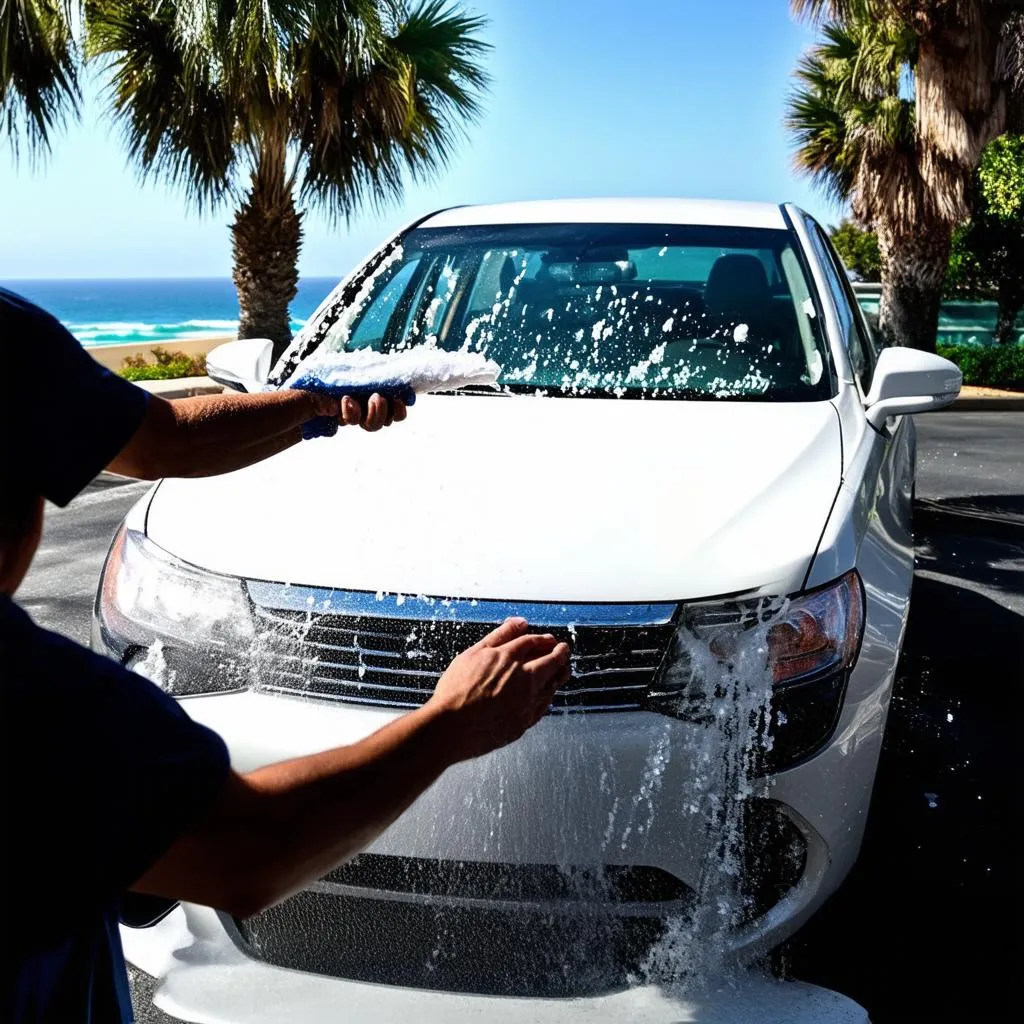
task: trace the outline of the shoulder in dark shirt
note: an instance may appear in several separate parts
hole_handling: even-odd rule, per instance
[[[5,460],[0,470],[9,479],[16,476],[40,495],[63,507],[124,448],[142,422],[149,396],[147,392],[103,368],[53,316],[19,296],[0,287],[0,355],[4,368],[4,395],[0,407],[0,442]]]

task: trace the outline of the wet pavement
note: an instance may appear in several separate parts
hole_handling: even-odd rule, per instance
[[[1020,759],[1024,703],[1024,413],[953,412],[919,418],[917,564],[910,620],[861,858],[846,883],[820,913],[774,957],[787,975],[835,989],[864,1004],[875,1024],[915,1021],[995,1022],[1016,1019],[1016,970],[1021,951],[1022,876],[1018,832],[1024,809],[1024,774]],[[86,643],[96,580],[113,531],[145,485],[104,478],[67,510],[48,509],[42,548],[18,598],[40,622]],[[140,1023],[168,1020],[147,1004],[145,980],[138,990]]]

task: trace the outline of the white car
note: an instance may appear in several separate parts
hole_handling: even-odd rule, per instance
[[[301,360],[321,347],[393,351],[415,343],[482,352],[503,366],[499,387],[420,397],[405,424],[373,436],[355,429],[301,444],[257,466],[215,479],[162,481],[128,516],[110,551],[97,599],[94,646],[168,686],[191,716],[220,732],[239,771],[357,739],[425,700],[450,658],[512,612],[574,641],[574,675],[543,721],[516,745],[448,772],[368,852],[281,905],[244,920],[186,905],[150,931],[125,936],[128,959],[161,978],[164,1006],[188,1019],[261,1020],[279,997],[294,1021],[366,995],[359,982],[500,995],[600,995],[633,979],[752,959],[794,932],[841,883],[858,855],[908,609],[913,563],[914,414],[950,403],[960,391],[958,368],[932,354],[880,347],[861,314],[843,267],[818,223],[792,205],[631,199],[533,202],[449,209],[424,218],[385,244],[330,295],[272,371],[265,341],[235,342],[210,354],[211,374],[239,388],[285,385]]]

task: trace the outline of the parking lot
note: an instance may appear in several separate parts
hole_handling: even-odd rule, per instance
[[[875,1024],[908,1021],[1001,1021],[1013,1014],[1022,889],[1017,834],[1022,808],[1021,687],[1024,682],[1024,412],[950,412],[919,419],[917,562],[911,616],[862,856],[850,879],[824,910],[775,957],[779,971],[849,994],[867,1008]],[[69,510],[49,509],[43,544],[18,598],[39,622],[87,643],[96,579],[111,536],[126,509],[146,489],[143,484],[102,477]]]

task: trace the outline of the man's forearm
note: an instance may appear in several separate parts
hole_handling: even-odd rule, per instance
[[[245,915],[281,899],[345,861],[374,840],[455,760],[448,716],[429,705],[400,718],[358,743],[272,765],[243,776],[232,775],[210,813],[132,887],[139,891],[202,903]]]
[[[253,395],[233,393],[168,401],[152,396],[143,422],[129,443],[111,464],[110,469],[116,472],[145,479],[155,479],[166,476],[204,476],[226,472],[252,464],[301,440],[300,426],[317,414],[314,396],[298,390],[284,390]]]
[[[551,635],[528,634],[526,620],[510,618],[451,661],[426,705],[393,721],[358,743],[281,763],[241,776],[232,773],[213,806],[132,888],[158,896],[199,902],[245,917],[299,889],[368,845],[453,763],[488,753],[514,741],[543,717],[556,690],[570,677],[570,649]]]

